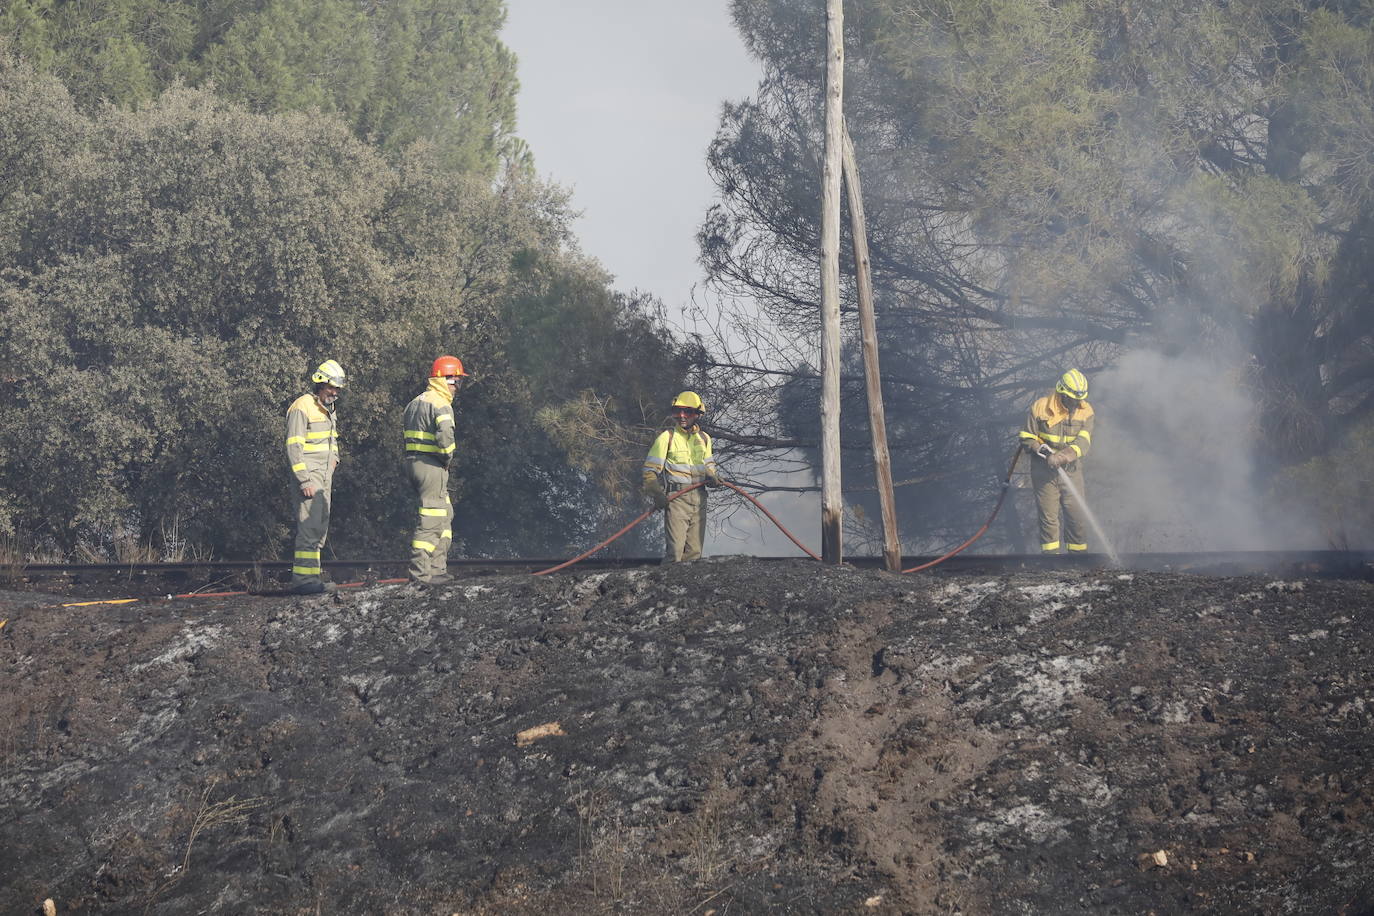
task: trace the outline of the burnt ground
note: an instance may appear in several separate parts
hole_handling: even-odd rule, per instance
[[[895,576],[811,563],[729,559],[673,567],[554,577],[496,576],[421,593],[391,585],[308,599],[242,597],[53,609],[50,596],[0,592],[0,833],[0,912],[29,913],[52,897],[61,913],[716,913],[1374,913],[1374,586],[1368,582],[1071,570],[996,576]]]

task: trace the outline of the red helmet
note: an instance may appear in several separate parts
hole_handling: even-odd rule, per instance
[[[430,376],[432,378],[439,378],[453,376],[466,376],[462,363],[458,358],[446,355],[440,357],[433,362]]]

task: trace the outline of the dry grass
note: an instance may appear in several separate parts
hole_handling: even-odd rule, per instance
[[[152,892],[145,906],[150,909],[160,896],[175,885],[189,873],[192,853],[197,840],[206,833],[212,830],[245,824],[252,812],[268,803],[265,798],[259,797],[240,799],[232,795],[220,801],[212,801],[211,797],[216,784],[213,780],[202,791],[197,808],[193,816],[181,861],[168,874],[168,879]]]
[[[27,564],[25,550],[17,538],[12,535],[6,535],[0,538],[0,582],[10,583],[19,581]]]
[[[181,873],[184,874],[189,868],[191,854],[196,839],[203,833],[214,828],[244,822],[252,811],[266,804],[266,800],[261,797],[239,800],[235,795],[218,802],[211,802],[210,798],[215,782],[211,782],[202,793],[200,806],[193,820],[182,862]]]

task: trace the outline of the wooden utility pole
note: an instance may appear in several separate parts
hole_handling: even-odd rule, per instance
[[[866,224],[854,145],[846,127],[843,131],[843,174],[846,187],[851,219],[851,231],[857,286],[867,398],[877,486],[879,495],[884,537],[884,567],[891,572],[901,572],[901,547],[897,528],[894,491],[886,432],[868,248],[866,238]]]
[[[825,138],[822,197],[821,250],[822,331],[821,336],[822,512],[822,560],[836,565],[842,561],[842,513],[839,412],[840,333],[839,284],[839,242],[843,117],[843,0],[827,0],[827,58],[825,92]]]

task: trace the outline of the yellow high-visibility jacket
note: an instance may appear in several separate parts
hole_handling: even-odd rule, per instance
[[[406,456],[420,458],[443,467],[448,465],[455,451],[455,421],[452,405],[452,395],[444,378],[431,378],[425,391],[410,401],[404,410],[403,421]]]
[[[676,490],[705,481],[708,475],[717,473],[710,436],[695,425],[687,432],[676,426],[664,431],[656,438],[647,455],[642,470],[643,479],[647,483],[657,481],[660,474],[665,474],[668,490]]]
[[[1094,410],[1085,399],[1071,412],[1065,409],[1058,395],[1053,393],[1035,401],[1030,407],[1024,428],[1019,434],[1019,440],[1028,452],[1035,452],[1043,442],[1056,451],[1069,447],[1075,454],[1075,460],[1085,457],[1091,447],[1094,424]]]
[[[285,445],[288,463],[298,482],[322,484],[340,458],[337,436],[337,422],[333,406],[325,407],[312,392],[300,396],[289,406],[286,417],[286,432]]]

